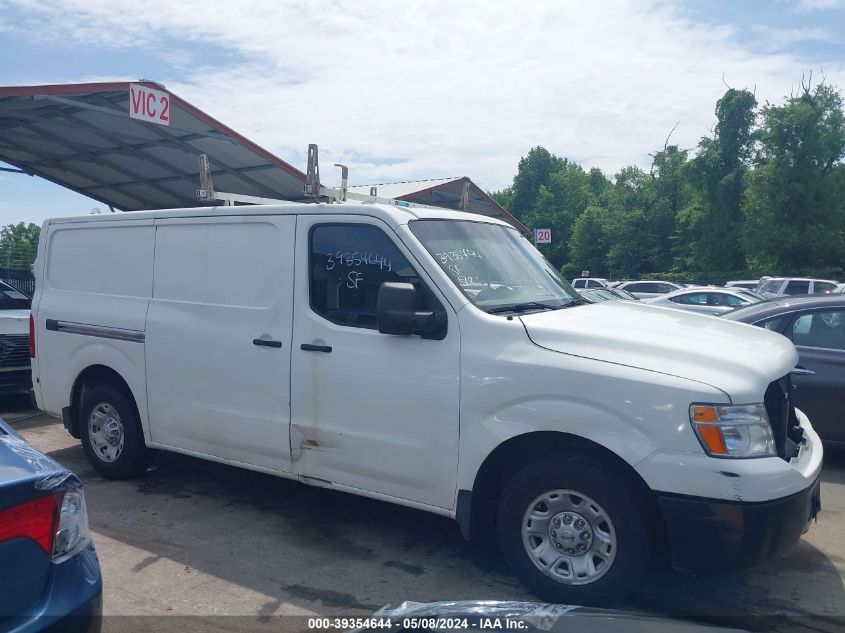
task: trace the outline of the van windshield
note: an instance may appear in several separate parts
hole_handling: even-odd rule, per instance
[[[513,228],[481,222],[457,220],[417,220],[410,223],[411,230],[459,289],[477,306],[491,313],[522,312],[532,310],[555,309],[583,303],[576,291],[530,243]]]

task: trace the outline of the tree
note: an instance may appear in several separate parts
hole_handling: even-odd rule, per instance
[[[596,205],[591,205],[586,208],[575,221],[569,241],[569,247],[570,263],[563,267],[567,277],[578,276],[581,270],[589,270],[592,276],[609,276],[609,271],[607,262],[608,242],[607,228],[608,220],[607,208]]]
[[[38,240],[40,235],[40,227],[32,223],[28,224],[20,223],[3,226],[0,230],[0,266],[9,267],[30,267],[36,258]]]
[[[552,243],[538,247],[554,265],[560,266],[569,260],[568,241],[575,220],[594,199],[593,186],[582,168],[575,163],[552,154],[542,147],[534,147],[520,161],[512,185],[504,190],[492,193],[492,197],[529,228],[550,228],[552,232]]]
[[[552,229],[552,244],[540,246],[541,251],[558,268],[572,259],[567,248],[572,228],[578,216],[585,210],[592,200],[592,195],[587,176],[580,166],[567,160],[554,157],[557,170],[548,176],[549,185],[541,185],[534,204],[523,219],[529,228],[542,228],[547,227]]]
[[[716,103],[713,135],[700,139],[693,153],[665,140],[647,171],[635,166],[624,167],[611,180],[597,167],[586,172],[576,163],[557,156],[542,147],[534,147],[521,159],[512,186],[491,195],[529,228],[551,227],[553,243],[539,248],[553,263],[568,273],[585,270],[614,277],[631,277],[655,272],[714,277],[726,273],[742,275],[811,273],[838,276],[845,259],[845,122],[841,92],[827,85],[802,84],[802,91],[779,105],[768,104],[760,110],[753,92],[729,88]]]
[[[688,180],[688,151],[679,149],[676,145],[668,145],[668,138],[662,151],[656,152],[653,156],[649,197],[644,207],[646,226],[644,238],[647,242],[647,264],[652,272],[669,270],[673,264],[672,241],[676,232],[677,219],[681,209],[688,204],[690,197],[690,186]]]
[[[510,213],[520,220],[531,211],[538,197],[541,186],[549,187],[551,180],[551,174],[559,169],[564,162],[544,148],[539,146],[530,149],[527,155],[520,159],[515,177],[510,192],[510,205],[508,209]]]
[[[610,195],[607,224],[608,244],[607,263],[611,276],[632,276],[648,271],[647,260],[647,252],[650,246],[642,238],[646,232],[646,215],[644,211],[648,194],[649,182],[649,175],[637,166],[627,166],[617,174]]]
[[[753,171],[746,176],[747,189],[744,198],[745,224],[743,238],[752,268],[757,271],[796,273],[827,267],[841,267],[845,254],[845,168],[840,162],[845,154],[845,122],[841,92],[821,82],[814,87],[802,83],[802,93],[788,97],[783,105],[766,105],[762,110],[762,124],[755,134],[757,145]]]
[[[744,187],[743,182],[752,145],[752,131],[756,116],[757,100],[750,91],[730,88],[717,102],[715,112],[717,121],[712,138],[702,138],[698,145],[698,154],[689,164],[685,176],[691,187],[690,201],[678,214],[678,234],[675,244],[675,267],[685,270],[742,270],[746,268],[745,254],[741,239],[743,221],[742,206]]]

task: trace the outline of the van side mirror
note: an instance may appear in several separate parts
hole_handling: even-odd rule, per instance
[[[380,285],[377,301],[377,328],[380,333],[398,335],[407,335],[418,334],[426,338],[444,338],[446,330],[446,314],[438,311],[416,311],[417,291],[413,284],[402,282],[384,282]]]

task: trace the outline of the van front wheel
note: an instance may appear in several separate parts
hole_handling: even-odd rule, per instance
[[[82,444],[87,457],[94,469],[103,476],[110,479],[126,479],[136,476],[146,470],[152,462],[154,454],[145,444],[138,414],[134,404],[125,392],[111,385],[95,385],[85,392],[80,410],[79,427]]]
[[[519,472],[508,484],[499,503],[498,534],[503,553],[515,575],[533,592],[546,601],[573,604],[607,603],[626,593],[646,572],[651,555],[652,539],[644,509],[638,502],[642,495],[630,482],[585,456],[561,454],[538,461]]]

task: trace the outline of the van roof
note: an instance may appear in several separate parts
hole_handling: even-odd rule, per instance
[[[51,224],[88,223],[141,220],[151,221],[166,218],[215,217],[284,215],[363,215],[376,217],[392,225],[406,225],[409,221],[417,219],[443,219],[473,221],[512,227],[503,221],[488,216],[446,209],[412,208],[381,204],[367,203],[294,203],[271,205],[218,206],[92,214],[82,216],[60,217],[52,218],[46,221]]]

